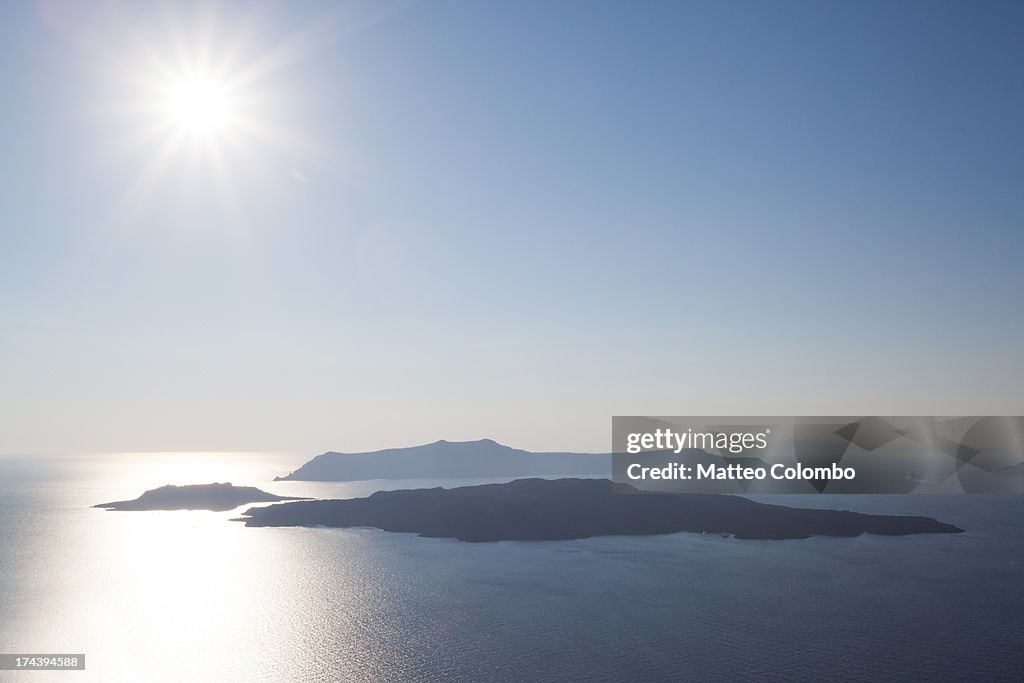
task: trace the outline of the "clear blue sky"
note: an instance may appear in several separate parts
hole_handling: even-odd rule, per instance
[[[1020,414],[1024,408],[1024,4],[1017,2],[429,2],[396,4],[226,3],[207,24],[198,5],[114,4],[112,12],[86,11],[66,0],[39,0],[0,7],[0,153],[0,454],[120,450],[351,450],[484,437],[531,449],[608,449],[612,414]],[[153,65],[201,52],[230,64],[226,77],[263,65],[244,86],[244,112],[255,124],[215,161],[194,145],[173,145],[152,119]]]

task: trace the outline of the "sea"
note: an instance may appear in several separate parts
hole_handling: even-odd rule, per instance
[[[0,653],[85,653],[85,671],[0,671],[2,681],[608,681],[653,680],[1021,681],[1024,677],[1024,496],[958,495],[858,496],[761,496],[767,502],[878,513],[928,515],[967,529],[965,534],[764,541],[687,533],[642,537],[606,537],[571,541],[468,543],[367,529],[248,528],[233,519],[240,511],[112,512],[90,506],[134,497],[155,486],[230,481],[284,495],[343,498],[367,495],[375,490],[482,483],[478,480],[331,482],[273,482],[308,459],[292,453],[141,453],[0,458]]]

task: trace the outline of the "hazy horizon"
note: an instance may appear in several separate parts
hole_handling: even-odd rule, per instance
[[[1024,317],[1020,316],[1024,142],[1022,4],[1010,2],[806,3],[562,3],[82,3],[42,0],[0,7],[0,61],[3,83],[0,261],[0,453],[187,451],[363,451],[436,441],[487,438],[531,451],[608,451],[612,415],[1021,414],[1024,404]]]
[[[507,443],[487,437],[481,437],[477,439],[448,439],[442,438],[424,442],[388,444],[362,451],[344,450],[333,448],[321,449],[308,452],[281,450],[274,451],[260,450],[151,450],[145,451],[135,450],[73,451],[75,450],[31,453],[0,453],[0,457],[28,457],[33,456],[59,458],[82,456],[96,457],[101,456],[159,456],[163,457],[176,456],[219,456],[224,455],[239,456],[249,454],[259,456],[292,456],[306,460],[321,454],[332,453],[357,454],[391,450],[414,449],[443,442],[459,444],[464,443],[476,443],[482,441],[490,441],[512,449],[539,453],[548,452],[560,452],[549,449],[535,450],[521,447],[512,443]],[[587,451],[580,449],[570,449],[566,452],[586,454],[608,454],[611,450],[607,448],[603,451]]]

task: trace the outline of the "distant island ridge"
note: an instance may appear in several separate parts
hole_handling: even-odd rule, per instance
[[[197,510],[229,511],[247,503],[310,500],[303,498],[271,494],[255,487],[241,486],[234,486],[230,483],[213,483],[207,484],[178,486],[168,485],[146,491],[136,499],[98,504],[92,507],[118,511]]]
[[[274,481],[350,482],[372,480],[432,480],[477,479],[491,480],[539,477],[593,477],[610,478],[613,473],[613,453],[535,452],[511,447],[485,438],[472,441],[455,441],[441,440],[417,446],[391,448],[374,451],[349,453],[329,451],[314,457],[289,474],[275,477]],[[747,456],[741,457],[726,453],[718,454],[701,448],[684,448],[679,451],[669,450],[644,451],[644,463],[655,467],[681,462],[693,468],[697,466],[723,468],[736,464],[746,467],[769,467],[763,459]],[[1005,479],[1024,478],[1024,462],[990,472],[991,476]],[[715,489],[714,493],[744,493],[747,489],[743,482],[738,482],[735,491]],[[647,482],[644,487],[670,489],[672,485]],[[804,446],[812,446],[817,442],[804,442]],[[822,448],[827,449],[829,445],[822,441]]]
[[[474,441],[456,442],[444,440],[418,446],[353,453],[327,452],[317,456],[286,476],[276,477],[275,481],[352,481],[380,479],[423,479],[490,478],[557,476],[598,476],[607,477],[611,475],[611,455],[563,452],[532,452],[505,446],[488,438]]]
[[[963,529],[927,517],[873,515],[844,511],[786,507],[755,502],[742,497],[725,495],[642,493],[632,487],[602,479],[531,479],[501,484],[377,492],[365,498],[293,502],[248,509],[239,520],[252,527],[364,527],[472,542],[511,540],[570,540],[597,536],[670,534],[684,531],[719,534],[744,539],[800,539],[815,536],[855,537],[865,533],[895,536],[928,533],[961,533]]]

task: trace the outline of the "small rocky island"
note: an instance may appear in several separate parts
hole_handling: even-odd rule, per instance
[[[727,535],[743,539],[799,539],[814,536],[854,537],[862,534],[903,535],[923,533],[960,533],[963,529],[925,517],[868,515],[846,511],[786,507],[755,502],[738,496],[641,493],[631,487],[602,479],[522,479],[504,484],[490,484],[447,489],[439,488],[377,492],[367,498],[296,502],[249,509],[240,520],[253,527],[284,526],[370,527],[387,531],[414,533],[427,537],[450,538],[471,542],[510,540],[566,540],[611,535],[654,535],[686,531]]]
[[[254,487],[234,486],[230,483],[210,483],[212,484],[178,486],[168,485],[147,491],[134,500],[105,503],[92,506],[109,510],[132,511],[181,510],[227,511],[249,503],[309,500],[303,498],[280,496],[266,492]]]

